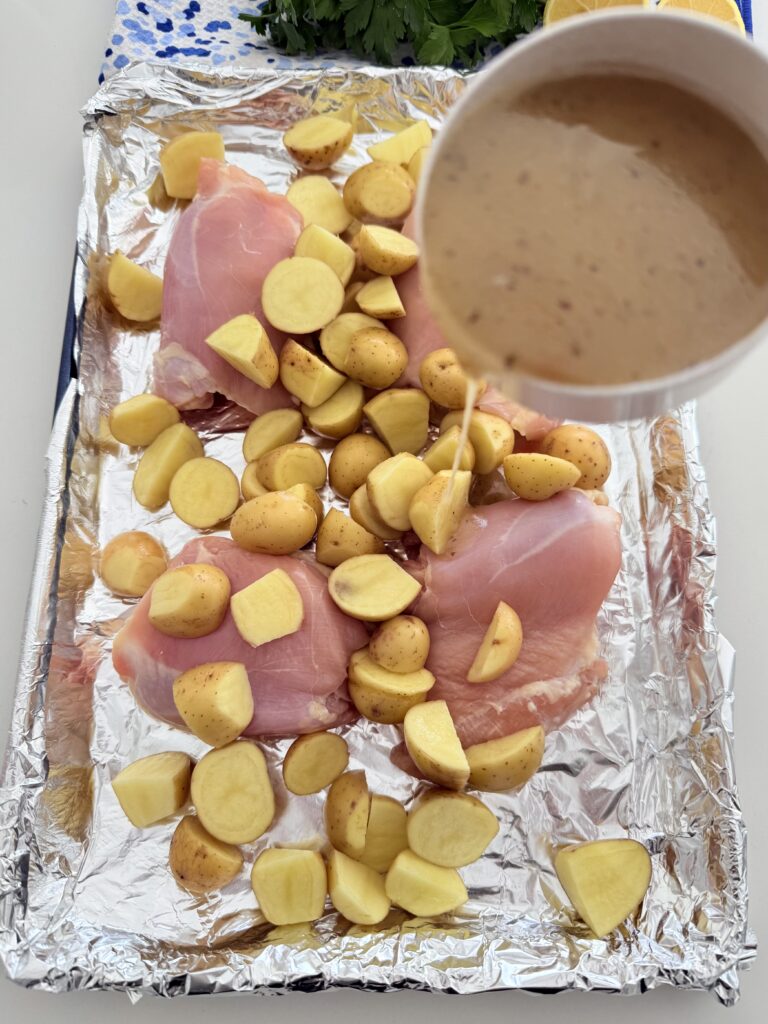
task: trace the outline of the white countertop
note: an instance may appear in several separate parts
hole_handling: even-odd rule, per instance
[[[0,174],[0,223],[2,230],[0,287],[6,376],[24,386],[7,385],[0,407],[0,436],[10,440],[0,451],[0,529],[6,561],[0,589],[5,626],[0,633],[0,662],[4,684],[0,698],[1,748],[12,700],[23,619],[44,486],[44,457],[52,411],[72,259],[76,211],[81,188],[80,107],[94,88],[114,7],[113,0],[69,0],[65,3],[4,0],[0,39],[0,93],[4,128]],[[718,519],[719,626],[738,651],[736,701],[737,771],[749,835],[751,923],[763,943],[768,940],[768,877],[759,868],[768,861],[768,821],[765,792],[768,692],[762,639],[766,626],[768,566],[768,473],[760,462],[768,447],[765,405],[768,392],[768,345],[764,345],[721,387],[701,402],[699,418],[712,503]],[[663,989],[619,1002],[604,995],[566,995],[535,1002],[523,994],[495,993],[461,1000],[408,992],[383,997],[351,992],[296,995],[257,1004],[246,998],[223,1000],[143,1000],[133,1009],[124,995],[78,993],[64,997],[27,992],[3,979],[0,983],[0,1020],[78,1024],[127,1021],[196,1023],[213,1012],[222,1024],[262,1014],[273,1024],[294,1024],[310,1011],[318,1024],[362,1013],[373,1024],[407,1012],[456,1024],[468,1013],[480,1024],[512,1016],[520,1020],[545,1018],[547,1022],[607,1024],[619,1013],[626,1024],[694,1013],[698,1024],[724,1020],[725,1010],[709,995]],[[743,998],[726,1019],[743,1024],[764,1020],[768,983],[761,956],[755,969],[743,975]],[[767,0],[752,0],[758,39],[768,44]]]

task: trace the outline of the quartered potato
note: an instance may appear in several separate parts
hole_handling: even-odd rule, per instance
[[[316,543],[316,560],[325,566],[336,567],[349,558],[360,555],[383,553],[385,549],[382,541],[366,530],[351,518],[335,508],[331,508],[319,528]]]
[[[150,445],[164,430],[180,421],[180,415],[177,409],[163,398],[153,394],[141,394],[124,401],[113,408],[109,415],[109,428],[115,439],[121,443],[134,447],[145,447]]]
[[[163,282],[161,278],[130,260],[118,251],[110,257],[107,278],[107,289],[110,301],[117,312],[130,321],[143,323],[156,320],[161,314]]]
[[[459,447],[461,434],[461,427],[457,425],[451,427],[437,438],[424,455],[424,461],[436,474],[443,470],[452,470],[456,452]],[[467,436],[459,461],[457,469],[470,471],[474,469],[476,456],[471,442]]]
[[[230,582],[226,574],[216,566],[203,563],[181,565],[166,571],[157,579],[152,589],[148,618],[153,627],[165,635],[180,638],[194,638],[208,635],[218,629],[224,619],[229,606]]]
[[[276,383],[278,375],[278,359],[267,333],[260,321],[253,314],[243,314],[228,321],[205,339],[206,344],[237,371],[263,388],[269,388]]]
[[[366,621],[382,621],[400,613],[412,603],[421,591],[421,584],[400,567],[388,554],[373,554],[350,558],[333,570],[329,579],[329,593],[339,608],[351,617]]]
[[[531,501],[544,501],[563,491],[576,485],[580,478],[582,472],[572,463],[558,457],[535,453],[520,453],[506,456],[503,462],[504,475],[509,488],[521,498]]]
[[[124,812],[134,826],[143,828],[162,820],[175,813],[187,803],[193,761],[186,753],[172,751],[155,754],[137,760],[118,773],[112,781],[112,788]]]
[[[353,337],[357,332],[366,328],[383,328],[383,324],[378,320],[359,312],[351,312],[341,314],[322,330],[320,336],[320,346],[325,357],[338,371],[344,371],[347,353]]]
[[[500,601],[467,675],[467,681],[471,683],[482,683],[492,681],[498,678],[512,666],[518,658],[523,641],[522,625],[516,612],[506,602]]]
[[[503,737],[467,747],[465,753],[470,769],[470,785],[479,790],[495,792],[513,789],[529,780],[539,768],[543,757],[545,737],[541,726],[535,726]]]
[[[295,124],[283,135],[283,143],[294,160],[302,167],[309,170],[319,170],[327,168],[340,158],[352,142],[353,130],[349,123],[328,115],[315,115],[302,119]]]
[[[465,405],[469,378],[462,367],[454,350],[448,347],[431,351],[420,364],[419,375],[423,389],[431,401],[445,408],[456,410],[463,410]]]
[[[390,900],[408,912],[420,917],[428,917],[449,912],[456,909],[466,902],[468,894],[461,877],[455,869],[435,865],[425,860],[410,850],[403,850],[395,859],[386,876],[385,890]]]
[[[338,315],[344,302],[344,288],[334,271],[324,262],[308,257],[294,256],[280,261],[269,271],[263,283],[261,299],[265,317],[272,326],[287,333],[308,334],[322,329]],[[283,363],[281,352],[281,371]]]
[[[192,199],[197,193],[198,178],[200,163],[203,158],[210,158],[220,161],[225,161],[225,148],[222,136],[216,132],[189,131],[177,137],[165,145],[160,152],[160,165],[166,194],[171,198]]]
[[[370,434],[352,434],[343,439],[335,446],[329,462],[329,477],[332,488],[342,497],[349,498],[357,488],[364,484],[373,468],[389,458],[389,453],[385,446]]]
[[[254,711],[254,705],[251,687],[245,667],[240,663],[223,661],[203,664],[189,669],[176,678],[173,684],[173,695],[174,703],[185,724],[193,734],[212,747],[223,747],[239,737],[251,721]]]
[[[104,583],[114,595],[126,597],[141,597],[166,570],[167,566],[166,554],[160,543],[148,534],[141,531],[130,531],[114,537],[105,547],[101,553],[99,563],[99,573]]]
[[[352,337],[345,359],[344,370],[347,376],[366,387],[381,390],[389,387],[397,381],[408,365],[408,352],[405,346],[396,335],[382,327],[369,327],[356,332]]]
[[[419,249],[416,243],[404,235],[390,228],[374,225],[365,225],[361,230],[359,236],[359,251],[366,267],[377,274],[393,277],[405,272],[415,265],[419,256]]]
[[[181,820],[174,833],[170,847],[169,861],[171,870],[180,886],[194,893],[205,893],[223,888],[236,878],[243,866],[243,856],[236,846],[221,842],[206,832],[197,817],[190,815]]]
[[[368,154],[372,160],[388,161],[399,164],[408,164],[416,152],[423,148],[430,146],[432,141],[432,130],[426,121],[416,121],[411,125],[385,140],[377,143],[367,148]]]
[[[496,817],[480,800],[468,795],[447,790],[431,790],[422,797],[408,815],[407,828],[408,845],[413,852],[429,862],[440,866],[457,868],[467,865],[481,857],[500,829]]]
[[[404,674],[414,672],[423,668],[426,663],[430,646],[430,636],[427,626],[420,618],[410,615],[400,615],[379,626],[371,638],[369,645],[369,653],[371,658],[380,665],[391,672]]]
[[[286,492],[295,495],[308,504],[312,509],[317,517],[318,525],[322,523],[325,513],[325,509],[322,500],[317,491],[308,482],[301,482],[286,488]]]
[[[507,455],[511,454],[514,448],[514,431],[510,424],[500,416],[478,410],[473,410],[471,417],[468,435],[476,455],[474,471],[479,474],[484,475],[492,472],[500,466]],[[461,428],[463,411],[459,410],[447,414],[442,420],[440,429],[441,434],[457,425]]]
[[[357,301],[357,296],[365,284],[362,280],[357,280],[350,283],[345,290],[345,300],[341,310],[341,314],[360,311]]]
[[[322,404],[335,394],[345,382],[345,377],[310,351],[289,338],[283,347],[280,357],[280,380],[284,387],[305,405],[311,408]]]
[[[456,790],[464,788],[469,778],[469,765],[461,745],[447,705],[444,701],[430,701],[416,706],[407,711],[404,721],[404,738],[408,752],[416,765],[425,777],[439,785]]]
[[[282,408],[263,413],[251,423],[246,432],[243,443],[243,454],[247,463],[253,462],[271,450],[296,441],[300,434],[303,426],[302,414],[295,408]]]
[[[289,748],[283,760],[283,775],[285,786],[290,792],[300,796],[317,793],[333,783],[346,769],[349,758],[347,744],[341,736],[328,732],[318,732],[298,737]]]
[[[258,647],[280,638],[297,632],[301,627],[304,616],[304,608],[301,594],[290,576],[283,569],[275,569],[231,596],[230,607],[238,633],[251,646]]]
[[[160,509],[168,500],[171,483],[176,473],[187,460],[203,457],[203,446],[198,437],[186,424],[176,423],[161,432],[144,453],[139,462],[133,481],[133,492],[138,502],[144,507],[150,510]]]
[[[261,911],[267,921],[281,926],[316,920],[322,916],[327,892],[327,880],[326,869],[322,856],[318,853],[310,850],[273,848],[265,850],[256,859],[251,874],[251,884]]]
[[[210,751],[194,767],[191,782],[191,794],[199,819],[207,831],[222,842],[238,844],[251,842],[263,834],[271,824],[275,811],[274,797],[264,756],[255,743],[245,740],[238,740],[229,745]]]
[[[405,673],[392,672],[375,662],[366,648],[352,654],[348,667],[350,696],[358,711],[367,719],[385,724],[400,724],[410,709],[426,700],[426,696],[435,683],[434,675],[424,668]]]
[[[386,894],[382,877],[374,869],[347,856],[335,849],[330,852],[328,860],[328,877],[330,898],[334,908],[348,920],[356,924],[365,925],[375,925],[382,921],[390,911],[390,900]]]
[[[341,196],[329,179],[321,175],[310,175],[299,178],[291,184],[286,195],[287,200],[302,214],[305,227],[312,224],[316,224],[337,235],[346,230],[354,218],[348,211]]]
[[[433,478],[433,473],[427,465],[410,453],[400,453],[385,460],[371,470],[367,478],[366,485],[369,499],[380,518],[393,529],[404,531],[411,528],[409,509],[416,493]]]
[[[408,162],[407,167],[408,172],[418,187],[419,182],[430,151],[429,147],[425,146],[417,150],[413,155]]]
[[[317,224],[311,224],[303,230],[296,244],[294,252],[296,256],[310,257],[321,261],[330,267],[345,287],[349,283],[356,264],[356,257],[354,251],[336,235]]]
[[[351,771],[338,776],[331,785],[325,804],[325,822],[328,839],[334,848],[352,858],[358,859],[364,851],[370,806],[370,797],[364,771]]]
[[[364,313],[382,320],[387,320],[401,318],[406,315],[406,311],[393,280],[391,276],[378,276],[362,284],[355,297],[357,305]]]
[[[268,452],[257,461],[257,475],[260,483],[271,491],[282,491],[301,483],[307,483],[315,490],[325,485],[327,473],[325,462],[319,451],[311,445],[301,442],[283,445]]]
[[[441,470],[417,491],[411,501],[408,512],[411,527],[423,543],[436,554],[444,553],[460,525],[469,501],[469,493],[472,482],[471,471],[461,470],[454,475],[448,470]]]
[[[309,542],[317,528],[317,518],[311,507],[303,500],[284,490],[254,498],[246,502],[237,510],[230,523],[231,535],[236,544],[245,550],[260,553],[279,555],[292,554]]]
[[[423,448],[427,440],[429,424],[429,398],[419,389],[397,389],[393,388],[373,397],[364,407],[364,412],[376,433],[395,455],[404,451],[416,454]]]
[[[411,209],[415,195],[415,185],[409,174],[397,163],[374,161],[359,168],[351,174],[344,185],[343,200],[347,209],[353,217],[362,222],[372,221],[384,224],[402,223]]]
[[[249,463],[243,472],[240,483],[240,487],[243,498],[247,501],[265,494],[269,493],[268,489],[262,485],[258,478],[258,461]]]
[[[608,839],[577,844],[560,849],[555,857],[554,865],[558,878],[575,910],[597,937],[606,936],[631,915],[641,904],[651,882],[651,859],[645,846],[633,839]]]
[[[349,499],[349,511],[352,518],[369,532],[384,540],[391,540],[398,539],[402,532],[394,529],[383,522],[374,508],[369,499],[365,482],[355,490]]]
[[[339,439],[347,436],[357,430],[362,420],[362,412],[365,399],[362,386],[354,380],[347,380],[334,395],[316,407],[302,406],[302,411],[308,425],[314,432],[323,436]]]
[[[218,460],[206,456],[186,461],[177,471],[171,481],[169,492],[170,503],[176,515],[184,522],[200,530],[211,529],[231,516],[240,503],[240,486],[236,476],[228,466]]]
[[[550,431],[540,444],[540,450],[544,454],[568,461],[577,467],[581,474],[575,486],[588,490],[601,488],[608,478],[611,470],[611,458],[606,444],[596,432],[585,426],[576,424],[565,424]]]
[[[386,873],[397,855],[409,845],[406,832],[407,818],[406,811],[400,803],[389,797],[376,794],[371,797],[370,812],[364,852],[360,858],[360,862],[380,873]]]

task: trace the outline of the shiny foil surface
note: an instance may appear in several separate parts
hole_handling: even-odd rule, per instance
[[[748,930],[745,838],[732,760],[733,649],[718,634],[713,611],[715,545],[692,405],[658,420],[601,428],[615,462],[606,492],[623,517],[623,566],[598,619],[601,652],[611,671],[597,697],[548,738],[542,769],[521,791],[482,796],[500,819],[500,832],[482,859],[462,871],[471,899],[456,915],[417,920],[396,909],[379,927],[352,926],[330,910],[316,925],[274,928],[263,921],[249,884],[249,865],[266,844],[293,843],[323,848],[323,795],[287,799],[278,767],[290,740],[264,742],[279,805],[274,828],[245,850],[247,869],[223,892],[199,898],[179,890],[166,864],[175,820],[142,830],[131,827],[115,799],[109,781],[133,759],[170,748],[201,756],[203,743],[144,714],[111,666],[111,642],[131,604],[111,595],[96,575],[98,549],[123,529],[147,529],[174,554],[196,533],[166,508],[151,514],[133,500],[130,483],[140,455],[105,436],[103,419],[114,404],[151,387],[151,363],[160,332],[123,322],[101,301],[100,257],[117,249],[159,273],[182,204],[165,201],[155,185],[160,145],[183,129],[217,129],[225,137],[228,159],[283,193],[296,171],[279,142],[283,129],[302,112],[357,107],[359,137],[336,169],[339,182],[364,157],[364,147],[414,117],[427,117],[436,128],[465,83],[454,72],[419,69],[245,72],[224,77],[179,67],[136,66],[110,80],[85,109],[85,194],[80,211],[75,291],[79,380],[72,383],[58,411],[48,456],[48,483],[10,739],[0,791],[0,950],[8,974],[22,985],[55,991],[100,988],[142,993],[284,992],[337,986],[467,993],[507,988],[554,992],[570,988],[635,993],[663,984],[712,990],[724,1004],[738,998],[738,971],[754,957],[754,939]],[[551,866],[556,846],[585,839],[626,836],[643,841],[652,854],[653,878],[639,916],[605,940],[595,940],[571,910]],[[393,795],[408,807],[423,785],[392,766],[388,755],[400,738],[397,728],[363,721],[341,730],[350,745],[350,768],[365,768],[371,791]],[[225,408],[190,416],[211,455],[242,471],[241,435]]]

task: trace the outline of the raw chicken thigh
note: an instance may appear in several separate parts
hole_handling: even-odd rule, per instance
[[[208,636],[192,639],[176,639],[163,635],[150,624],[148,617],[151,591],[144,596],[114,641],[112,658],[117,672],[130,686],[138,702],[153,715],[173,724],[182,724],[172,698],[172,682],[184,670],[209,661],[242,661],[248,672],[254,697],[255,713],[245,735],[256,736],[294,735],[333,727],[356,718],[345,688],[347,665],[350,654],[367,643],[368,635],[365,626],[340,612],[328,594],[326,577],[315,565],[295,557],[252,554],[241,549],[228,539],[212,537],[191,540],[171,562],[171,566],[201,562],[218,566],[230,578],[233,594],[277,567],[288,573],[300,592],[304,603],[304,620],[299,632],[255,648],[242,639],[229,612],[220,627]]]

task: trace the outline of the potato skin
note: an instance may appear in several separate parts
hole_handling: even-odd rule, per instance
[[[365,482],[371,470],[380,463],[389,458],[390,453],[383,443],[371,435],[358,433],[349,435],[337,444],[331,456],[329,467],[329,476],[331,485],[335,492],[345,498],[349,498],[355,490]]]
[[[223,888],[236,878],[243,866],[243,857],[236,846],[221,842],[206,832],[199,820],[193,815],[187,815],[179,823],[171,840],[169,860],[171,870],[179,886],[195,893],[205,893]]]
[[[470,768],[470,785],[482,791],[498,792],[513,789],[529,780],[539,768],[544,753],[545,735],[540,725],[510,735],[468,747],[465,752]]]
[[[423,668],[426,663],[430,646],[430,636],[426,624],[416,616],[408,615],[400,615],[380,625],[373,635],[369,644],[369,654],[379,665],[395,673],[409,673]]]
[[[211,634],[221,625],[228,608],[231,588],[229,579],[223,571],[215,566],[203,563],[182,565],[168,570],[155,582],[148,617],[154,628],[166,635],[181,638],[195,638]],[[178,603],[168,601],[176,587],[181,592]]]
[[[385,549],[382,541],[339,510],[332,508],[318,530],[316,549],[316,560],[324,565],[334,568],[347,559],[359,555],[383,553]]]
[[[609,451],[604,441],[596,432],[585,426],[577,424],[565,424],[550,431],[542,441],[540,447],[541,453],[565,460],[575,465],[581,471],[581,475],[575,486],[580,489],[591,490],[601,488],[609,477],[611,470],[611,459]]]
[[[344,203],[351,215],[361,222],[371,221],[383,224],[401,223],[409,213],[415,196],[415,185],[410,176],[399,164],[382,161],[374,161],[360,167],[351,174],[344,185],[343,194]]]
[[[254,706],[250,684],[244,665],[234,662],[216,662],[199,665],[187,670],[177,677],[173,684],[173,696],[174,702],[185,724],[194,735],[213,747],[223,747],[238,738],[253,718]]]
[[[332,782],[325,804],[325,821],[328,838],[334,848],[344,854],[355,859],[359,858],[364,850],[370,806],[370,796],[364,771],[351,771],[341,775]]]
[[[468,378],[460,363],[455,351],[449,348],[442,348],[429,353],[420,364],[419,376],[423,390],[433,402],[442,407],[454,410],[463,409],[466,399]]]
[[[423,703],[435,682],[434,676],[426,668],[407,673],[396,673],[384,668],[373,661],[366,648],[351,654],[348,668],[350,697],[360,713],[369,720],[385,724],[398,724],[403,722],[408,711],[417,704]]]
[[[382,390],[394,384],[404,372],[408,363],[408,352],[401,340],[384,328],[366,328],[354,334],[346,356],[344,369],[349,377],[366,387]]]
[[[237,545],[248,551],[278,555],[292,554],[307,544],[314,534],[317,527],[317,518],[311,507],[295,495],[284,492],[273,492],[247,501],[237,511],[231,521],[230,528],[231,536]]]
[[[321,170],[329,167],[340,158],[352,142],[353,130],[352,125],[327,115],[315,115],[300,120],[284,133],[283,143],[293,159],[303,168],[309,170]]]
[[[503,462],[505,480],[512,491],[525,500],[534,501],[544,501],[576,484],[580,478],[580,470],[573,463],[557,457],[540,453],[522,453],[507,455]]]

